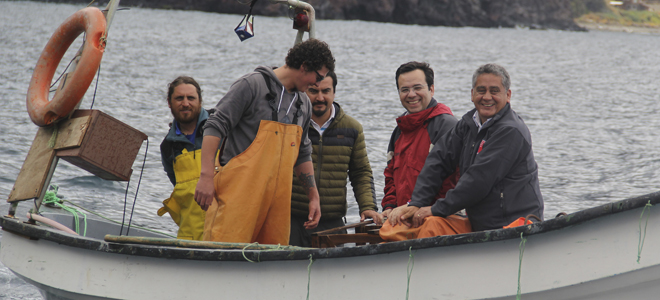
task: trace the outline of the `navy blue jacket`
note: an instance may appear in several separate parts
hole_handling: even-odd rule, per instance
[[[473,230],[477,231],[502,228],[520,217],[524,217],[531,213],[543,219],[543,201],[539,186],[538,168],[533,155],[531,136],[525,122],[507,105],[479,130],[473,120],[474,109],[465,114],[452,131],[442,136],[428,156],[415,187],[410,205],[419,207],[428,206],[436,195],[444,179],[451,174],[459,166],[460,178],[455,188],[449,191],[444,199],[439,199],[432,207],[433,215],[445,217],[465,208]]]

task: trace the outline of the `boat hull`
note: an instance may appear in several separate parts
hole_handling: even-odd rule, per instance
[[[42,227],[49,237],[35,238],[34,228],[21,232],[17,229],[32,225],[13,224],[13,220],[2,219],[4,230],[0,251],[0,260],[15,273],[56,299],[196,299],[207,297],[214,299],[306,299],[308,294],[310,299],[363,299],[376,296],[381,299],[405,299],[408,291],[410,299],[515,299],[519,285],[524,299],[651,299],[660,293],[660,215],[647,209],[642,219],[643,199],[638,198],[635,205],[612,203],[609,208],[600,207],[545,222],[513,229],[491,231],[462,235],[356,247],[296,250],[233,250],[199,249],[141,245],[122,245],[84,238],[74,245],[63,245],[71,235]],[[641,255],[638,263],[638,254],[642,240]],[[526,239],[523,247],[520,234]],[[408,269],[411,273],[408,287]],[[518,284],[519,265],[521,277]]]

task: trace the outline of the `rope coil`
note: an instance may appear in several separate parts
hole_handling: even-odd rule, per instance
[[[54,184],[50,186],[51,189],[46,192],[44,197],[43,204],[49,204],[54,205],[72,214],[74,218],[75,228],[75,232],[80,235],[80,230],[79,226],[80,222],[78,214],[82,214],[84,222],[84,227],[82,236],[86,236],[87,224],[87,218],[86,214],[72,207],[69,207],[63,204],[63,200],[57,197],[58,186]]]

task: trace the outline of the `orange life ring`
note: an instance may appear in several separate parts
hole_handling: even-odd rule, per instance
[[[47,126],[68,115],[80,101],[90,85],[99,66],[105,47],[106,18],[98,8],[89,7],[80,10],[65,20],[54,33],[43,50],[34,70],[27,94],[27,109],[31,119],[37,126]],[[83,51],[75,71],[67,76],[64,87],[54,95],[53,99],[49,101],[49,89],[57,67],[69,47],[82,32],[86,33]]]

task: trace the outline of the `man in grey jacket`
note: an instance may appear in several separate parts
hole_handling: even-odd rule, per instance
[[[473,231],[496,229],[508,225],[520,217],[525,217],[531,213],[543,219],[543,201],[539,186],[538,169],[532,150],[531,134],[523,121],[510,107],[511,92],[509,75],[503,67],[495,64],[487,64],[478,68],[473,76],[473,86],[471,94],[475,108],[464,115],[453,130],[443,136],[430,153],[418,178],[409,206],[404,208],[397,221],[413,227],[418,227],[427,221],[427,217],[447,217],[465,208]],[[448,191],[444,199],[439,199],[433,206],[429,206],[441,185],[443,179],[450,175],[457,167],[460,171],[460,178],[455,188]]]
[[[195,192],[195,199],[203,209],[207,210],[203,240],[244,243],[288,244],[289,238],[291,186],[293,172],[300,179],[309,199],[310,212],[305,227],[315,228],[321,216],[318,191],[314,179],[314,173],[311,159],[312,147],[306,133],[310,125],[311,109],[310,101],[305,93],[309,86],[323,80],[327,73],[334,70],[334,59],[327,43],[314,39],[310,39],[291,48],[286,58],[286,64],[279,68],[261,67],[237,80],[216,106],[216,111],[208,119],[204,129],[201,176]],[[215,150],[221,145],[222,140],[223,146],[218,166],[214,169]]]

